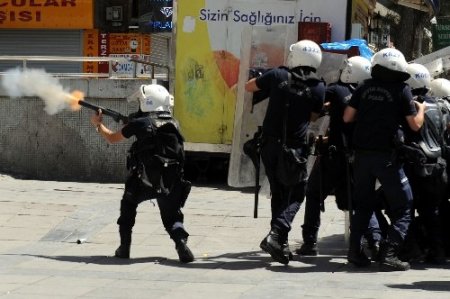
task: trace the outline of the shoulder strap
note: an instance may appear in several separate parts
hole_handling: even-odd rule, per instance
[[[295,94],[300,97],[304,96],[311,97],[312,95],[309,86],[299,80],[293,79],[292,73],[289,69],[287,73],[288,79],[280,83],[278,87],[283,90],[288,94]],[[285,96],[284,101],[283,126],[282,141],[283,146],[286,144],[287,132],[288,112],[290,104],[290,96]],[[292,86],[295,84],[295,87]]]
[[[427,113],[424,114],[427,124],[427,125],[430,129],[433,136],[436,140],[442,147],[442,143],[444,135],[443,134],[444,132],[443,127],[439,128],[436,127],[434,122]],[[440,124],[443,125],[443,115],[438,103],[435,103],[436,109],[438,112],[440,120]]]
[[[443,142],[443,132],[442,127],[437,127],[442,125],[442,114],[438,106],[435,103],[428,106],[424,117],[425,121],[421,129],[420,134],[423,138],[418,143],[420,147],[425,154],[429,158],[437,158],[442,156]],[[439,121],[439,125],[437,126],[435,121],[430,113],[438,113]]]
[[[289,105],[290,105],[289,101],[289,97],[285,97],[284,100],[284,104],[283,123],[282,142],[283,147],[286,143],[287,133],[287,127],[288,113]],[[292,79],[292,75],[289,71],[288,74],[287,88],[290,89],[291,89]]]

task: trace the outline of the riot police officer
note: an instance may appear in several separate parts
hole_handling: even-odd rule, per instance
[[[362,267],[370,265],[370,261],[361,248],[361,239],[368,226],[370,218],[374,210],[379,204],[375,195],[376,179],[380,182],[386,196],[386,200],[390,211],[389,216],[391,224],[388,229],[386,238],[380,246],[380,270],[385,271],[409,270],[409,263],[401,261],[398,257],[398,250],[404,241],[411,219],[412,192],[401,163],[397,160],[394,143],[396,135],[401,125],[409,126],[413,131],[417,131],[421,128],[424,118],[424,105],[413,100],[410,87],[404,82],[410,77],[406,69],[407,63],[402,53],[394,48],[387,48],[379,51],[372,57],[371,79],[367,80],[356,89],[344,112],[344,122],[351,122],[356,120],[353,136],[353,146],[355,150],[354,175],[355,179],[354,192],[354,213],[351,217],[350,242],[347,258],[350,263]]]
[[[407,70],[411,77],[406,82],[411,88],[412,93],[416,100],[425,104],[425,119],[422,128],[417,132],[413,132],[406,127],[404,131],[405,139],[403,149],[405,153],[405,172],[411,183],[413,194],[414,209],[411,210],[412,221],[409,229],[401,259],[410,260],[417,257],[421,257],[419,244],[423,246],[422,250],[426,251],[425,261],[436,264],[441,264],[445,262],[445,258],[442,234],[442,228],[439,215],[439,208],[446,195],[447,183],[446,162],[444,158],[445,145],[444,134],[446,127],[445,119],[437,99],[428,95],[430,84],[430,74],[427,68],[419,64],[413,63],[408,65]],[[418,232],[425,231],[423,236]],[[415,218],[415,210],[419,215]],[[417,248],[416,252],[411,248]]]
[[[449,168],[450,160],[450,103],[449,101],[450,97],[450,81],[446,79],[442,78],[438,78],[431,81],[430,86],[430,93],[438,102],[444,115],[445,121],[447,125],[444,135],[445,143],[445,147],[444,156],[447,163],[447,167],[446,170],[447,174],[447,178],[450,177],[450,166]],[[450,257],[450,232],[449,234],[450,226],[450,184],[447,184],[447,189],[445,199],[443,200],[439,210],[439,215],[442,223],[443,229],[443,241],[446,254],[447,257]]]
[[[161,188],[150,184],[146,178],[144,162],[138,153],[155,148],[153,145],[156,141],[153,133],[164,123],[170,123],[177,143],[182,147],[183,140],[177,130],[177,122],[171,117],[170,108],[173,104],[173,98],[163,85],[152,84],[141,86],[136,97],[129,98],[139,100],[139,111],[133,115],[129,121],[122,129],[115,132],[110,130],[103,124],[101,111],[91,117],[91,121],[103,138],[110,143],[117,143],[133,136],[137,137],[130,150],[129,165],[129,175],[125,184],[125,189],[120,206],[120,216],[117,221],[120,235],[120,245],[115,252],[115,257],[129,259],[132,234],[138,206],[143,201],[156,198],[160,212],[161,219],[166,230],[175,243],[180,262],[187,263],[194,261],[194,257],[187,244],[188,233],[185,229],[183,224],[184,216],[181,209],[190,191],[190,182],[183,180],[182,165],[180,165],[180,171],[171,178],[172,186],[165,186],[166,191],[161,193]],[[147,172],[152,171],[147,168]]]
[[[328,136],[318,140],[322,143],[316,145],[317,157],[307,183],[304,221],[302,229],[303,244],[295,253],[314,256],[318,254],[317,240],[320,223],[320,213],[323,202],[328,195],[334,193],[339,210],[348,210],[349,193],[350,175],[347,163],[348,146],[352,126],[343,122],[343,116],[344,110],[356,86],[365,80],[370,78],[370,72],[371,64],[369,60],[361,56],[355,56],[348,59],[345,66],[341,72],[339,81],[326,87],[325,104],[329,112],[330,122]],[[370,220],[369,230],[366,235],[369,248],[376,252],[381,236],[381,232],[377,219],[374,215]]]
[[[261,156],[270,185],[271,195],[271,210],[272,214],[269,234],[262,240],[260,247],[271,255],[274,260],[283,264],[288,264],[290,253],[288,245],[288,234],[291,229],[292,222],[304,198],[305,188],[305,183],[304,179],[291,186],[286,186],[277,173],[277,165],[282,151],[283,127],[286,127],[286,145],[294,150],[296,154],[306,160],[309,150],[307,145],[306,134],[310,119],[316,120],[322,109],[325,92],[325,83],[318,78],[315,72],[321,63],[322,57],[321,49],[315,42],[308,40],[302,40],[290,46],[290,51],[286,67],[282,67],[271,69],[257,78],[250,79],[245,85],[245,89],[250,92],[261,90],[269,92],[269,101],[262,127],[263,141]],[[306,179],[306,162],[302,171]],[[288,110],[285,106],[290,105]]]
[[[450,82],[448,79],[442,78],[436,78],[430,82],[430,95],[436,98],[446,98],[450,96]]]

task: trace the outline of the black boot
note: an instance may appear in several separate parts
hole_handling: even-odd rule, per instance
[[[366,267],[370,266],[371,262],[371,261],[367,256],[364,251],[361,247],[351,246],[349,249],[347,257],[348,262],[349,262],[356,266],[357,267]]]
[[[293,254],[290,249],[288,241],[287,241],[282,244],[282,249],[284,253],[284,255],[288,257],[289,261],[295,260]],[[260,246],[260,248],[264,250],[266,252],[268,252],[267,245],[267,238],[265,238],[261,241]]]
[[[289,261],[292,261],[294,258],[293,254],[290,249],[288,241],[287,241],[283,243],[282,246],[283,251],[284,255],[288,257]]]
[[[436,265],[442,265],[446,263],[446,258],[444,248],[440,246],[433,246],[428,252],[425,258],[425,261],[428,263]]]
[[[189,263],[195,260],[193,254],[187,245],[187,238],[183,238],[175,241],[177,253],[178,253],[179,259],[181,263]]]
[[[266,252],[270,254],[273,259],[278,262],[287,265],[289,262],[289,254],[285,255],[285,246],[279,242],[280,237],[278,232],[274,230],[271,230],[269,234],[263,239],[260,245],[260,248]]]
[[[304,242],[301,246],[300,248],[296,249],[296,253],[300,255],[309,256],[317,256],[318,254],[318,250],[317,243],[313,242]]]
[[[425,253],[423,251],[417,243],[408,242],[408,244],[405,243],[399,251],[398,256],[401,261],[412,263],[417,262],[422,262],[425,257]]]
[[[380,260],[380,242],[378,241],[374,241],[376,242],[372,242],[368,245],[368,249],[370,252],[371,260],[377,262],[381,261]]]
[[[397,255],[397,250],[398,246],[389,242],[383,242],[380,246],[380,271],[405,271],[410,269],[410,265],[408,262],[404,262],[399,259]]]
[[[132,231],[130,230],[119,229],[120,236],[121,242],[120,246],[116,249],[115,253],[115,257],[119,258],[128,259],[130,258],[130,253],[131,239]]]
[[[130,258],[130,245],[121,244],[116,250],[115,253],[115,257],[119,258],[128,259]]]

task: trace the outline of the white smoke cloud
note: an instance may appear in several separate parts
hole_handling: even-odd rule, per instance
[[[42,69],[27,69],[23,70],[19,68],[7,70],[2,77],[2,81],[1,82],[2,86],[10,97],[14,98],[28,96],[36,96],[40,98],[44,101],[45,105],[44,109],[48,114],[53,115],[67,108],[70,95],[63,87],[57,78],[53,77]]]

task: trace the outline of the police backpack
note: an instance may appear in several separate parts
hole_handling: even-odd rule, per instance
[[[135,155],[137,162],[137,172],[143,184],[151,188],[158,194],[164,194],[166,195],[170,193],[175,183],[179,182],[182,176],[185,159],[185,155],[183,143],[184,139],[179,131],[177,121],[170,117],[164,118],[151,118],[151,126],[148,128],[146,137],[137,140],[130,151],[132,155]]]
[[[424,117],[425,119],[422,127],[419,133],[421,138],[411,145],[415,146],[423,155],[424,159],[421,161],[415,161],[414,166],[416,175],[421,177],[440,176],[446,167],[446,164],[443,158],[444,144],[444,134],[445,128],[443,115],[440,107],[437,102],[433,103],[425,102],[426,106]]]

